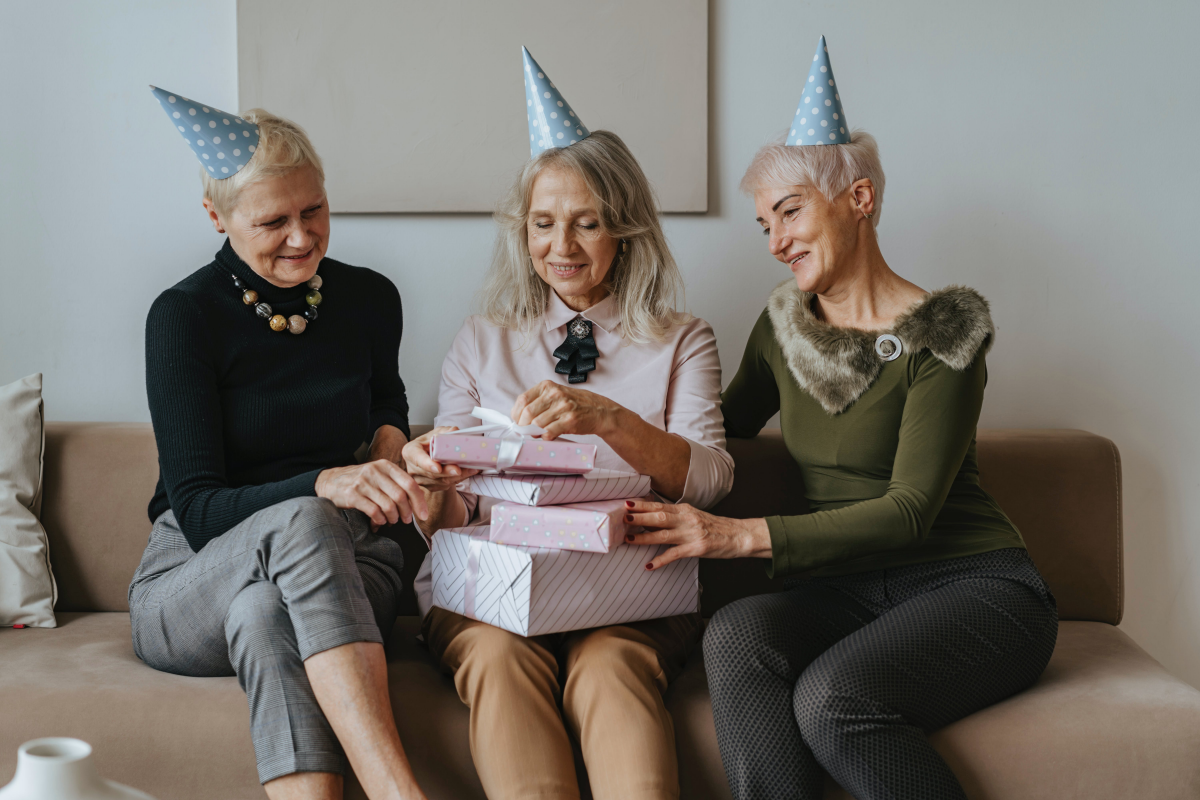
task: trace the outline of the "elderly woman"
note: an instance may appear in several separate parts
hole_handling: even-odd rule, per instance
[[[796,576],[783,591],[733,602],[714,615],[703,641],[720,751],[735,798],[822,798],[823,768],[858,800],[966,798],[955,776],[924,734],[1028,687],[1042,673],[1056,642],[1056,604],[1010,520],[980,485],[974,437],[986,383],[985,355],[994,333],[986,301],[972,289],[952,287],[930,294],[892,271],[881,253],[876,233],[885,178],[873,137],[857,131],[834,144],[771,144],[758,151],[741,184],[751,194],[771,254],[793,274],[775,289],[751,334],[740,368],[722,397],[726,432],[735,437],[754,437],[777,411],[786,445],[801,469],[811,515],[740,520],[719,518],[688,507],[637,502],[630,515],[635,523],[658,529],[632,537],[636,542],[676,544],[655,559],[655,567],[684,556],[765,558],[773,576]],[[806,121],[822,108],[810,101],[792,124],[824,139],[830,128]],[[840,105],[829,104],[833,119],[841,123]],[[821,68],[818,86],[833,77]]]
[[[662,233],[647,178],[617,135],[598,130],[574,145],[546,150],[526,166],[497,215],[501,230],[485,292],[485,314],[467,319],[444,362],[435,433],[469,425],[474,406],[510,410],[513,420],[545,428],[544,439],[566,438],[598,444],[597,467],[639,472],[651,477],[653,490],[668,500],[706,507],[729,491],[733,465],[725,449],[719,409],[720,371],[714,334],[707,322],[673,312],[671,299],[681,280]],[[596,799],[677,798],[679,791],[672,723],[661,695],[679,672],[702,626],[697,614],[528,638],[434,607],[424,618],[424,634],[434,654],[453,675],[461,698],[471,708],[470,741],[477,770],[489,798],[578,798],[570,735],[580,744]],[[456,490],[455,484],[473,472],[430,460],[426,435],[410,443],[403,451],[410,471],[433,492],[419,526],[430,531],[488,519],[492,501]],[[584,372],[561,348],[573,336],[600,353]],[[417,589],[424,608],[429,605],[429,589]]]
[[[401,550],[374,530],[426,511],[423,492],[398,464],[408,433],[406,397],[397,362],[401,331],[401,300],[392,282],[375,272],[325,258],[330,226],[321,162],[303,131],[291,122],[257,109],[241,118],[162,92],[167,113],[203,129],[203,203],[217,232],[228,236],[214,260],[160,295],[149,312],[146,331],[147,390],[160,461],[160,479],[148,511],[154,527],[129,591],[134,650],[155,669],[192,676],[236,675],[247,696],[259,776],[269,798],[341,798],[345,754],[370,798],[423,798],[405,758],[389,704],[383,638],[393,626],[400,590]],[[356,464],[355,451],[370,441],[368,462]]]

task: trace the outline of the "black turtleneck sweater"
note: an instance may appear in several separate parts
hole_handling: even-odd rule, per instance
[[[277,313],[289,316],[305,310],[305,285],[284,289],[271,285],[241,261],[227,240],[214,261],[162,293],[151,306],[146,327],[147,394],[159,454],[160,478],[148,511],[152,520],[172,509],[185,538],[195,551],[256,512],[290,498],[315,495],[315,477],[324,469],[355,463],[354,453],[381,425],[390,424],[409,434],[405,388],[397,369],[402,328],[401,299],[393,283],[379,273],[325,258],[317,271],[323,280],[318,318],[300,335],[274,331],[242,299],[232,280],[235,274]]]

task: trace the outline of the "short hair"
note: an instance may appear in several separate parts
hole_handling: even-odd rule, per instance
[[[278,176],[307,165],[314,167],[323,185],[325,177],[321,160],[303,128],[291,121],[255,107],[241,117],[258,127],[259,140],[254,153],[244,167],[232,176],[218,180],[202,168],[200,172],[203,186],[203,197],[212,201],[219,213],[228,214],[235,208],[242,189],[265,178]]]
[[[885,185],[885,178],[875,138],[864,130],[856,129],[851,132],[851,142],[846,144],[789,146],[780,141],[763,146],[755,155],[741,180],[740,187],[744,193],[753,194],[764,187],[803,186],[815,187],[829,202],[841,195],[857,180],[870,179],[875,189],[875,206],[872,222],[877,227],[879,223]]]
[[[597,206],[602,232],[627,243],[627,252],[619,253],[606,279],[619,309],[623,339],[637,343],[662,339],[673,324],[685,318],[676,311],[676,301],[683,296],[683,280],[663,234],[652,187],[632,153],[616,133],[599,129],[586,138],[567,147],[549,149],[530,161],[522,170],[493,215],[499,227],[490,268],[481,291],[484,317],[499,327],[528,331],[546,310],[550,289],[533,268],[528,246],[527,221],[533,186],[541,171],[552,168],[571,170],[584,180]]]

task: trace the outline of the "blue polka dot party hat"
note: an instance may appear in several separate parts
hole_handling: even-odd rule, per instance
[[[536,157],[548,149],[566,147],[589,136],[590,132],[527,49],[522,47],[531,157]]]
[[[255,152],[259,141],[258,127],[237,116],[196,102],[180,95],[172,94],[151,85],[151,91],[210,176],[217,179],[229,178],[243,168]]]
[[[800,103],[791,124],[786,142],[790,146],[834,144],[850,144],[850,129],[846,121],[830,61],[825,37],[821,35]]]

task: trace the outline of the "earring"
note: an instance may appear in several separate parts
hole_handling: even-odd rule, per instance
[[[620,248],[620,252],[623,256],[628,250],[628,242],[623,239],[619,241],[621,246]]]

